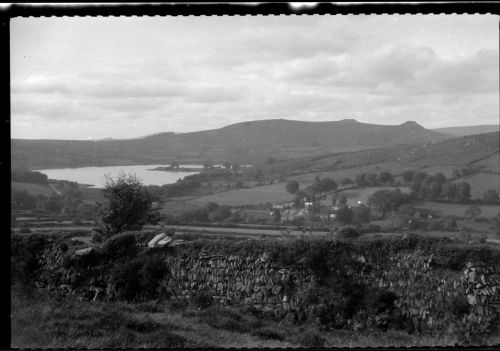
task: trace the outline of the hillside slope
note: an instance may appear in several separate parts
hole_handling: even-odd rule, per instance
[[[451,135],[456,136],[463,136],[479,134],[487,133],[492,132],[499,132],[500,128],[500,124],[494,124],[492,125],[476,125],[472,126],[452,127],[433,129],[434,131]]]
[[[414,122],[407,122],[400,125],[381,125],[361,123],[351,119],[331,122],[308,122],[277,119],[239,123],[218,129],[179,134],[163,133],[149,136],[141,139],[85,141],[43,140],[12,140],[12,167],[45,168],[156,163],[166,163],[178,158],[185,162],[202,162],[209,159],[218,162],[226,160],[243,163],[256,163],[269,157],[282,158],[290,158],[336,152],[356,151],[407,143],[428,143],[445,139],[447,135],[426,129]]]
[[[264,174],[283,174],[287,175],[335,170],[372,165],[389,162],[394,164],[396,169],[409,168],[415,169],[433,166],[454,166],[461,167],[475,163],[487,162],[490,169],[499,163],[499,134],[494,132],[448,139],[432,143],[420,144],[395,145],[387,147],[362,151],[330,154],[326,154],[313,157],[305,157],[279,162],[272,165],[261,166]]]

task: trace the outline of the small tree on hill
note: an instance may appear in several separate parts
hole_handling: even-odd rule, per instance
[[[471,189],[470,185],[466,182],[461,181],[457,185],[457,193],[455,199],[456,202],[463,202],[469,200],[471,196]]]
[[[292,194],[295,194],[299,189],[300,185],[298,181],[293,180],[288,182],[287,181],[286,187],[286,191]]]
[[[413,170],[408,170],[402,173],[402,177],[405,183],[409,183],[409,182],[413,181],[415,175],[415,171]]]
[[[98,214],[100,218],[100,230],[104,235],[109,236],[125,231],[134,230],[140,230],[146,222],[155,223],[159,220],[159,213],[151,207],[154,199],[143,186],[139,178],[134,175],[128,175],[121,173],[115,181],[110,176],[106,176],[105,187],[102,191],[104,199],[103,202],[98,203]]]
[[[385,219],[386,214],[392,210],[396,211],[400,206],[411,201],[407,194],[402,193],[400,189],[396,189],[392,191],[388,190],[380,190],[376,192],[369,198],[368,203],[371,207],[372,206],[381,213],[381,214]]]
[[[483,193],[483,199],[485,203],[495,203],[499,201],[500,201],[499,193],[498,191],[493,189],[490,189]]]
[[[341,223],[345,225],[351,223],[353,219],[353,210],[349,207],[346,205],[344,205],[338,209],[336,215],[336,219]]]
[[[354,181],[349,178],[345,177],[347,178],[342,179],[341,182],[342,185],[347,185],[354,184]]]
[[[361,205],[353,208],[353,222],[357,224],[361,224],[370,222],[370,208],[363,204]]]
[[[473,219],[479,216],[481,213],[482,212],[480,207],[474,205],[467,208],[464,213],[464,216],[467,218]]]
[[[393,183],[394,182],[394,178],[392,174],[386,171],[384,171],[379,174],[378,178],[380,182],[381,183],[385,184],[389,183]]]

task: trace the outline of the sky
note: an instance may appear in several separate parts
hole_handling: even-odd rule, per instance
[[[12,18],[11,26],[11,137],[33,139],[71,139],[132,138],[167,131],[179,133],[217,128],[244,121],[280,118],[309,121],[331,121],[352,118],[365,123],[400,124],[411,119],[427,128],[499,123],[499,38],[498,15],[351,15],[315,16],[121,17]]]

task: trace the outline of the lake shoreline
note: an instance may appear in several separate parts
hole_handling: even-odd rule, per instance
[[[163,167],[155,167],[157,168],[147,169],[149,171],[154,171],[173,172],[195,172],[199,173],[202,168],[185,168],[179,167],[181,168]]]
[[[78,183],[80,188],[94,189],[95,188],[104,188],[106,175],[116,178],[120,173],[136,175],[145,186],[152,185],[162,186],[168,184],[172,184],[186,176],[202,172],[204,166],[196,164],[189,164],[171,170],[169,165],[161,164],[150,164],[148,165],[115,166],[93,167],[51,169],[39,170],[38,172],[45,174],[50,179],[55,181],[60,180],[70,181]]]

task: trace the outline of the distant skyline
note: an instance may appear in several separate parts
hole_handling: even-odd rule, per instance
[[[244,121],[281,118],[308,121],[332,121],[351,118],[364,123],[399,124],[412,119],[428,129],[458,126],[499,124],[499,70],[498,15],[442,15],[318,16],[185,17],[15,18],[11,19],[11,138],[48,139],[72,139],[133,138],[161,132],[187,132],[217,128]]]

